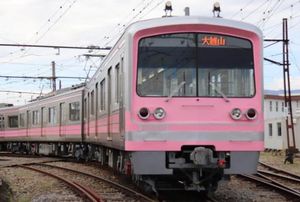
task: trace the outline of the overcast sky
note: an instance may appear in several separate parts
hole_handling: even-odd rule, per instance
[[[112,46],[127,25],[141,19],[156,18],[164,15],[164,5],[166,1],[158,0],[77,0],[1,0],[0,5],[0,43],[57,45],[76,46]],[[299,35],[300,27],[300,0],[220,0],[221,8],[221,16],[225,18],[248,22],[258,26],[262,29],[265,37],[269,39],[282,37],[282,18],[289,18],[289,23],[291,78],[292,89],[300,89],[300,69],[299,65],[300,49],[300,39]],[[1,69],[0,76],[51,76],[51,61],[55,61],[57,68],[56,76],[67,76],[84,77],[92,75],[101,62],[100,58],[87,58],[81,55],[89,53],[89,50],[43,49],[38,48],[6,47],[0,46],[0,61]],[[50,92],[50,84],[48,80],[14,79],[0,78],[0,91],[16,91],[42,93]],[[184,15],[184,7],[190,7],[191,15],[212,17],[212,6],[215,1],[209,0],[202,1],[198,0],[173,0],[173,15],[180,16]],[[283,89],[282,68],[264,61],[265,89]],[[0,92],[0,102],[7,102],[17,104],[22,104],[37,95],[21,93],[14,93]],[[281,62],[282,58],[281,51],[282,46],[280,43],[264,50],[264,57]],[[85,81],[77,79],[73,80],[62,80],[62,87],[67,87]],[[102,51],[95,51],[90,54],[106,53]]]

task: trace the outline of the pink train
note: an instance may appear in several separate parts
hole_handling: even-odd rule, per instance
[[[129,26],[89,82],[84,86],[79,86],[61,90],[23,106],[0,109],[0,141],[2,146],[15,151],[31,152],[44,154],[73,155],[77,158],[94,159],[132,177],[134,181],[151,189],[157,191],[172,187],[198,191],[203,190],[212,191],[216,189],[219,180],[226,174],[246,174],[255,173],[259,156],[259,152],[263,150],[263,114],[262,101],[263,97],[262,50],[262,33],[257,27],[245,23],[218,18],[188,17],[171,17],[137,22]]]

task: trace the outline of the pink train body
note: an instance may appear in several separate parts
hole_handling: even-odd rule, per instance
[[[48,144],[56,151],[71,153],[78,158],[89,158],[98,160],[124,173],[133,175],[136,181],[144,182],[154,190],[164,189],[155,185],[155,181],[163,181],[166,177],[176,181],[184,182],[182,187],[187,190],[215,189],[218,182],[224,174],[244,174],[255,173],[259,155],[263,149],[263,114],[262,101],[263,97],[262,52],[262,33],[254,26],[244,23],[217,18],[185,17],[173,17],[138,22],[129,26],[113,48],[91,80],[83,87],[70,89],[20,107],[0,109],[1,121],[0,141],[10,148],[24,143],[27,149],[31,147],[41,150]],[[16,120],[11,117],[18,117],[16,128],[9,126]],[[25,118],[21,125],[21,113]]]

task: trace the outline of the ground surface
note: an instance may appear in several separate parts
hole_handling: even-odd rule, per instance
[[[72,192],[68,190],[66,186],[46,176],[36,174],[20,168],[7,168],[1,167],[13,162],[8,161],[8,157],[0,156],[0,184],[2,183],[2,186],[0,185],[0,202],[4,201],[15,202],[28,202],[32,201],[36,202],[53,201],[82,201],[78,198]],[[224,181],[220,182],[219,188],[215,194],[216,199],[221,202],[274,202],[291,201],[286,198],[276,191],[257,185],[252,182],[243,180],[236,176],[231,176],[231,181]],[[294,158],[294,164],[284,164],[284,155],[280,155],[277,153],[268,153],[262,152],[260,158],[261,161],[271,165],[294,173],[300,176],[300,158]],[[29,160],[25,158],[17,158],[17,163],[24,163]],[[93,169],[85,165],[84,170]],[[29,161],[40,161],[40,159],[32,159]]]

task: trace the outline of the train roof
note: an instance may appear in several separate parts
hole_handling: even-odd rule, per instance
[[[18,109],[22,106],[4,106],[6,107],[1,107],[0,110],[0,116],[1,114],[1,113],[6,112],[14,112],[18,110],[20,110]]]
[[[65,88],[54,91],[46,94],[42,96],[40,96],[34,99],[29,101],[30,102],[38,101],[51,97],[58,95],[64,94],[66,93],[73,92],[78,89],[82,90],[85,87],[86,83],[81,83],[79,84],[73,85],[70,87]]]
[[[125,30],[122,35],[114,45],[107,56],[105,58],[99,68],[88,82],[87,87],[94,82],[97,76],[101,71],[100,69],[108,62],[117,49],[122,45],[124,37],[128,35],[132,36],[137,32],[141,30],[157,27],[172,25],[197,24],[212,25],[229,27],[249,31],[255,33],[262,38],[262,31],[256,26],[252,24],[240,21],[232,20],[224,18],[207,17],[195,16],[183,16],[179,17],[164,17],[144,20],[135,22],[129,25]]]
[[[262,36],[262,31],[256,26],[252,24],[240,21],[232,20],[224,18],[207,17],[193,16],[183,16],[181,17],[166,17],[151,19],[140,21],[133,23],[130,25],[128,27],[125,31],[125,33],[127,32],[134,33],[140,30],[147,29],[152,27],[156,27],[172,25],[187,24],[198,24],[222,26],[235,28],[249,31],[251,32],[255,32],[257,35]]]

